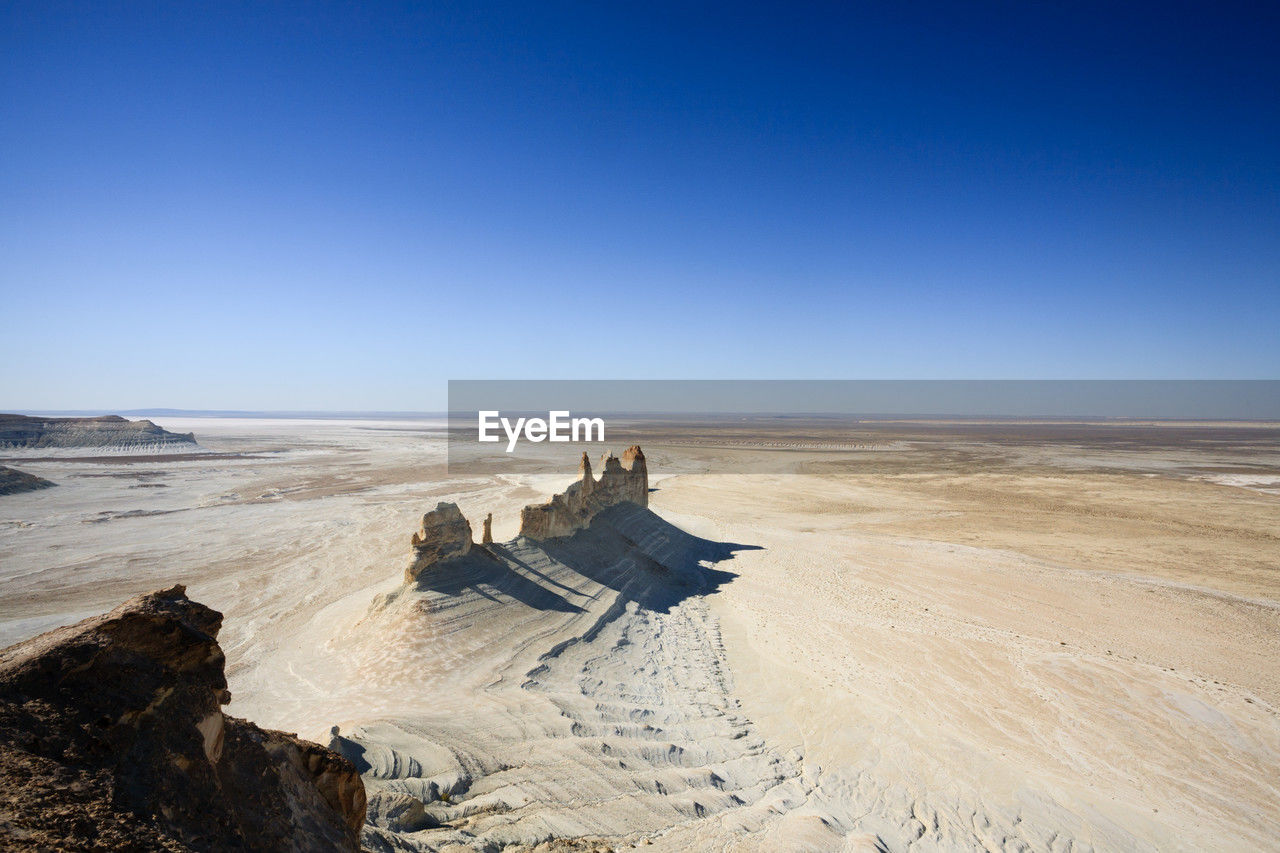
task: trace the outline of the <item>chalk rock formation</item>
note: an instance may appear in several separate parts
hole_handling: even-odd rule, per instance
[[[539,540],[567,536],[588,526],[595,515],[604,508],[628,501],[645,508],[648,502],[648,481],[646,460],[639,446],[631,446],[620,459],[610,453],[603,457],[601,477],[594,480],[588,455],[584,453],[580,464],[579,480],[544,504],[527,506],[522,509],[520,535]]]
[[[588,526],[595,515],[605,508],[625,502],[648,507],[648,480],[646,460],[639,446],[631,446],[620,458],[608,453],[602,459],[602,472],[598,480],[594,477],[588,455],[583,452],[579,469],[579,479],[545,504],[525,506],[521,513],[520,535],[538,540],[567,536]],[[405,583],[415,583],[427,569],[468,555],[473,547],[472,528],[455,503],[439,502],[435,510],[424,515],[420,531],[412,535],[413,556],[405,574]],[[492,513],[483,522],[482,545],[492,545]]]
[[[216,640],[222,614],[188,599],[182,586],[134,598],[109,613],[40,636],[0,652],[0,847],[7,850],[96,849],[231,851],[357,851],[366,808],[364,785],[352,763],[319,745],[222,715],[221,706],[228,701],[222,651]]]
[[[0,495],[5,495],[37,490],[57,485],[50,481],[31,474],[0,465]]]
[[[196,445],[194,433],[182,434],[170,432],[145,419],[131,421],[116,415],[96,417],[72,418],[34,417],[12,414],[0,414],[0,448],[107,448],[124,450],[189,449]]]
[[[423,571],[434,565],[468,555],[473,545],[472,528],[455,503],[439,502],[435,510],[424,515],[420,531],[412,535],[413,557],[404,579],[408,584],[416,581]]]

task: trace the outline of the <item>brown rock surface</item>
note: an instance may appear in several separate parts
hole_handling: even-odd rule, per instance
[[[221,714],[221,705],[228,701],[222,652],[216,640],[222,614],[188,599],[182,586],[134,598],[109,613],[41,635],[0,652],[0,848],[19,850],[190,850],[199,851],[356,850],[365,811],[364,787],[353,765],[320,746]]]

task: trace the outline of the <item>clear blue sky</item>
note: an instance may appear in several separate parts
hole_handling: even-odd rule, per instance
[[[447,378],[1280,378],[1280,7],[1267,3],[721,4],[523,3],[479,9],[470,4],[39,3],[0,4],[0,408],[440,409]]]

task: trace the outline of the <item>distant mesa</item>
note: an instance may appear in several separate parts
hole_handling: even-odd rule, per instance
[[[520,536],[539,541],[565,537],[588,527],[595,516],[609,507],[628,502],[643,508],[648,506],[648,485],[647,462],[639,445],[627,449],[621,458],[607,453],[601,460],[602,471],[599,479],[594,478],[588,454],[583,453],[579,469],[579,479],[546,503],[526,506],[521,513]],[[455,503],[439,502],[435,510],[424,515],[420,531],[412,535],[413,556],[405,576],[406,583],[415,582],[427,568],[469,555],[474,545],[471,526]],[[492,513],[485,518],[482,546],[492,545]]]
[[[145,419],[133,421],[114,415],[95,417],[36,417],[13,414],[0,414],[0,449],[37,448],[107,448],[127,450],[184,449],[197,445],[194,433],[181,434],[168,431]]]
[[[38,490],[54,486],[55,483],[37,476],[8,467],[0,466],[0,495],[7,495]]]
[[[324,747],[223,714],[220,707],[229,701],[222,651],[216,641],[222,614],[187,598],[182,585],[135,598],[110,612],[0,650],[0,847],[6,850],[122,850],[357,851],[367,804],[363,783],[353,763]]]

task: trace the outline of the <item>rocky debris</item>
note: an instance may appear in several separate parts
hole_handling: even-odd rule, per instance
[[[588,526],[595,515],[607,507],[628,501],[642,507],[648,505],[648,481],[646,460],[639,446],[631,446],[620,459],[610,453],[603,457],[601,476],[594,480],[589,458],[583,453],[579,471],[579,480],[544,504],[527,506],[522,510],[520,536],[541,540],[566,536]]]
[[[216,640],[222,614],[188,599],[181,585],[134,598],[109,613],[41,635],[0,652],[0,849],[22,850],[312,851],[357,850],[366,807],[363,783],[351,762],[320,746],[222,714],[220,707],[228,701],[222,652]]]
[[[424,570],[439,563],[465,556],[472,550],[473,542],[471,526],[456,504],[448,502],[438,502],[436,509],[424,515],[420,531],[412,535],[413,558],[405,576],[406,583],[414,583]]]
[[[5,495],[37,490],[57,485],[50,481],[31,474],[0,465],[0,495]]]
[[[114,415],[95,417],[33,417],[14,414],[0,414],[0,448],[110,448],[136,450],[142,449],[175,448],[182,449],[196,444],[194,433],[182,434],[170,432],[145,419],[133,421]]]
[[[390,830],[396,833],[413,833],[440,825],[426,812],[424,803],[419,799],[402,792],[382,790],[370,795],[368,819],[370,823]]]

